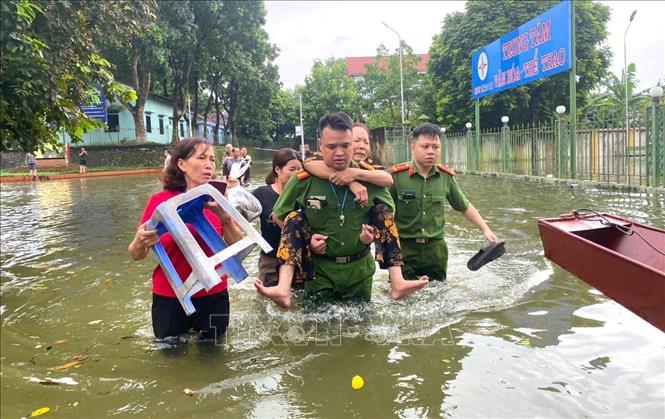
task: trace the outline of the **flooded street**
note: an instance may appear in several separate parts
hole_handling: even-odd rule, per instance
[[[161,188],[155,176],[133,176],[1,185],[1,353],[3,418],[20,418],[43,406],[51,409],[44,417],[233,417],[557,417],[608,416],[662,418],[665,414],[665,334],[544,258],[536,221],[583,207],[608,212],[661,228],[665,228],[665,195],[621,193],[462,175],[458,178],[462,188],[498,236],[507,240],[507,254],[474,273],[466,269],[466,261],[484,245],[480,233],[461,215],[446,207],[446,233],[450,252],[448,282],[432,284],[403,301],[393,302],[388,297],[387,271],[376,270],[372,304],[336,306],[323,313],[304,313],[299,306],[285,312],[257,297],[251,278],[230,288],[231,320],[227,342],[219,348],[190,343],[166,350],[154,345],[150,317],[150,274],[156,262],[152,256],[134,264],[126,252],[149,195]],[[252,170],[253,188],[261,183],[269,165],[258,160]],[[257,251],[245,263],[251,277],[257,276]],[[359,392],[350,388],[353,375],[362,375],[365,385]],[[191,397],[182,392],[185,388],[195,391]]]

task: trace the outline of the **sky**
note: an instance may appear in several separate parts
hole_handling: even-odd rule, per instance
[[[331,57],[342,58],[349,56],[374,56],[378,47],[382,42],[390,51],[398,48],[398,36],[381,23],[384,22],[399,32],[403,40],[412,47],[415,53],[428,53],[434,35],[441,32],[443,18],[449,13],[464,10],[464,1],[339,1],[335,2],[311,1],[266,1],[266,29],[272,42],[281,50],[275,64],[279,66],[281,80],[285,88],[291,88],[298,84],[304,84],[305,77],[310,71],[314,60]],[[665,76],[665,1],[602,1],[611,8],[611,18],[608,24],[609,35],[606,41],[613,53],[611,71],[620,77],[623,68],[624,56],[623,50],[624,34],[632,11],[638,9],[627,35],[627,62],[635,62],[639,81],[638,90],[647,89]]]

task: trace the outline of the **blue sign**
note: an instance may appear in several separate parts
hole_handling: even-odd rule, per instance
[[[82,105],[81,107],[84,114],[91,118],[100,120],[105,123],[107,122],[107,113],[106,98],[104,93],[101,88],[97,88],[98,96],[98,100],[97,104],[87,105]]]
[[[472,98],[477,99],[559,73],[569,71],[572,65],[571,48],[571,15],[572,11],[570,1],[563,2],[475,52],[472,57]]]

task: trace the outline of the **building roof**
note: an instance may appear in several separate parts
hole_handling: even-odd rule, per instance
[[[367,70],[366,66],[369,64],[373,64],[377,61],[375,55],[370,57],[346,57],[347,75],[351,77],[358,76],[364,76]],[[416,56],[420,58],[416,66],[418,73],[424,74],[426,71],[428,61],[429,62],[430,58],[429,54],[416,54]],[[387,59],[384,57],[381,61],[381,66],[387,66]]]

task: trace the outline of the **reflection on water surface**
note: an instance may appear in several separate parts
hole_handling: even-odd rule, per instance
[[[150,322],[150,273],[155,263],[152,258],[131,264],[125,252],[148,196],[160,187],[154,175],[1,185],[1,195],[2,399],[3,417],[21,417],[44,405],[61,417],[137,416],[181,417],[218,415],[267,417],[414,416],[601,416],[664,417],[665,335],[543,258],[536,223],[538,218],[555,216],[575,208],[595,208],[660,227],[665,226],[664,195],[629,194],[460,176],[462,187],[498,235],[508,240],[508,254],[477,272],[467,271],[465,262],[483,245],[479,233],[459,214],[447,211],[447,238],[451,252],[449,282],[433,284],[403,302],[389,301],[386,272],[377,271],[372,304],[335,306],[323,312],[282,311],[258,298],[248,280],[231,289],[232,317],[227,342],[221,349],[188,343],[165,351],[153,344]],[[267,164],[258,160],[251,172],[255,183],[267,170]],[[351,390],[351,378],[358,373],[366,380],[363,390]],[[251,275],[256,275],[256,253],[246,263]],[[47,385],[38,383],[48,378],[68,383]],[[191,398],[182,392],[186,387],[196,391]],[[78,365],[56,369],[74,361]]]

